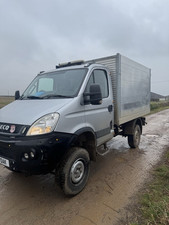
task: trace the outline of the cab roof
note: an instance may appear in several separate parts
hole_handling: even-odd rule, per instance
[[[77,60],[79,61],[73,61],[65,63],[62,63],[58,65],[56,65],[56,69],[47,71],[42,71],[38,74],[50,73],[50,72],[61,71],[67,69],[76,69],[85,68],[89,68],[90,65],[92,67],[97,66],[103,66],[103,67],[105,66],[100,64],[93,62],[95,61],[86,62],[82,60]]]

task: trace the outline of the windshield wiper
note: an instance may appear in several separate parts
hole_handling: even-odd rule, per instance
[[[40,98],[46,99],[51,98],[74,98],[72,96],[60,95],[52,94],[47,95]]]
[[[42,99],[42,97],[37,96],[33,96],[29,95],[31,96],[27,96],[24,98],[33,99]]]
[[[40,96],[33,96],[33,95],[21,97],[21,101],[23,99],[42,99],[57,98],[74,98],[72,96],[60,95],[52,94],[48,94],[50,95]]]

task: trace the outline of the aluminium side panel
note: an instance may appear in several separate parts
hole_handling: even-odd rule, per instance
[[[121,72],[121,88],[120,92],[121,100],[119,108],[120,108],[119,119],[119,124],[122,124],[129,121],[139,117],[141,117],[149,113],[150,111],[150,81],[151,73],[150,69],[124,56],[120,55],[120,65],[121,69],[120,74]]]

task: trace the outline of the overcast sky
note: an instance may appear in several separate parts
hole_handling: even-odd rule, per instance
[[[39,71],[53,69],[57,63],[73,60],[80,59],[86,60],[99,57],[114,55],[118,52],[152,69],[152,84],[151,91],[164,95],[169,95],[169,0],[117,0],[68,0],[0,0],[0,94],[9,95],[13,95],[16,90],[23,91]]]

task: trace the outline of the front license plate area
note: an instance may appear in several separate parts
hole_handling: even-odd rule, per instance
[[[8,160],[4,158],[0,157],[0,164],[4,165],[5,166],[9,167],[9,160]]]

